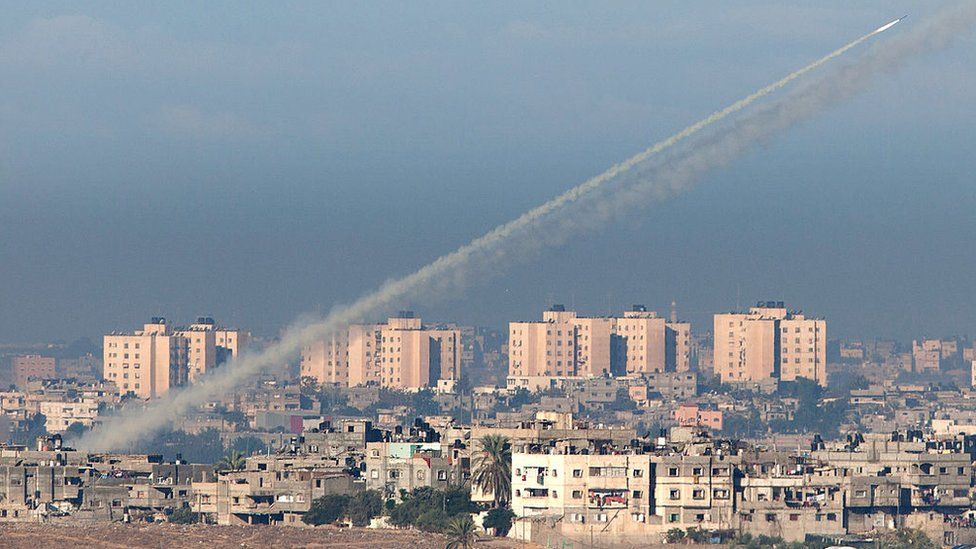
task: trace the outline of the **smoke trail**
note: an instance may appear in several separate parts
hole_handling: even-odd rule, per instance
[[[762,115],[734,122],[724,131],[705,142],[703,150],[693,149],[689,155],[669,159],[613,195],[594,193],[605,185],[642,164],[650,158],[723,119],[849,50],[882,30],[875,30],[780,80],[734,103],[561,195],[403,278],[386,282],[381,288],[346,307],[335,310],[322,320],[298,324],[285,331],[278,342],[259,353],[246,354],[194,385],[147,405],[143,410],[130,411],[108,421],[79,442],[79,447],[108,449],[124,447],[153,431],[166,427],[199,405],[230,391],[263,369],[276,368],[294,356],[304,344],[328,336],[347,324],[388,309],[406,296],[417,297],[463,286],[465,273],[476,268],[495,269],[540,248],[561,243],[570,235],[649,198],[663,197],[686,188],[701,173],[731,160],[756,141],[814,112],[833,99],[845,97],[835,90],[848,88],[841,80],[856,75],[859,82],[864,82],[880,70],[892,68],[907,55],[945,45],[947,38],[960,29],[959,20],[942,16],[911,39],[899,42],[900,56],[876,54],[865,63],[856,63],[821,80],[824,92],[806,87],[809,98],[794,93],[791,100],[810,104],[793,115],[780,115],[790,110],[789,102],[780,102],[776,108],[761,111]],[[576,212],[585,197],[601,206],[592,210],[588,219],[564,217],[565,212]],[[554,225],[565,230],[544,231]]]

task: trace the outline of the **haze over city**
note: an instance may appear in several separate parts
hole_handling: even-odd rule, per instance
[[[2,547],[242,547],[591,548],[701,546],[746,549],[976,549],[976,295],[975,217],[976,2],[746,2],[498,3],[40,3],[4,5],[0,22],[0,267],[0,536]]]
[[[756,87],[822,54],[894,13],[925,17],[912,3],[796,6],[750,2],[727,14],[712,4],[630,4],[611,11],[585,5],[444,7],[294,5],[291,10],[211,4],[190,16],[177,7],[12,5],[1,22],[0,73],[5,81],[0,136],[7,152],[0,167],[0,270],[2,307],[18,314],[0,316],[0,342],[30,342],[38,334],[68,341],[139,323],[148,313],[185,318],[209,313],[270,336],[303,313],[349,302],[392,276],[402,275]],[[498,327],[557,301],[600,312],[640,302],[666,308],[673,298],[693,322],[765,297],[784,298],[830,315],[837,334],[909,337],[920,332],[967,334],[974,323],[972,281],[976,265],[967,236],[973,234],[972,136],[973,42],[963,39],[956,48],[911,60],[896,74],[879,76],[866,92],[773,139],[685,193],[558,247],[448,301],[403,304],[430,316]]]

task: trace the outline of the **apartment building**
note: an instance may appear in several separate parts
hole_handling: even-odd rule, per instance
[[[212,317],[198,317],[196,322],[184,327],[174,330],[175,334],[183,337],[187,343],[187,358],[188,378],[190,382],[237,355],[250,343],[250,333],[241,330],[225,328],[218,325]]]
[[[185,337],[174,332],[163,317],[155,317],[140,330],[129,333],[113,333],[103,337],[103,380],[114,382],[122,393],[131,393],[141,398],[148,399],[160,397],[172,388],[185,384],[188,379],[188,357],[189,343]]]
[[[694,527],[708,529],[727,529],[733,524],[734,506],[735,476],[739,460],[737,456],[717,455],[688,455],[678,454],[654,456],[652,461],[655,465],[653,514],[661,519],[661,523],[670,527]]]
[[[690,369],[690,323],[664,320],[640,304],[620,317],[582,317],[560,305],[555,305],[542,314],[542,321],[514,322],[509,323],[509,386],[526,388],[531,390],[551,386],[553,379],[576,378],[589,378],[610,375],[641,375],[671,371],[686,371]]]
[[[318,341],[304,347],[301,356],[301,376],[313,378],[320,383],[351,387],[373,385],[396,389],[415,390],[427,387],[451,390],[461,375],[461,358],[463,352],[460,329],[448,327],[426,326],[411,311],[401,311],[399,315],[388,319],[385,324],[362,324],[352,325],[326,339]]]
[[[941,364],[944,357],[943,348],[943,341],[927,339],[921,341],[913,340],[912,349],[912,368],[915,373],[938,373],[941,369]]]
[[[189,507],[195,512],[209,515],[218,525],[271,524],[300,524],[301,516],[308,511],[314,499],[330,494],[351,494],[361,489],[347,472],[345,464],[336,458],[290,450],[283,454],[249,457],[243,471],[224,471],[208,482],[193,482]]]
[[[57,377],[56,366],[56,359],[52,357],[46,357],[39,355],[24,355],[12,357],[11,361],[15,382],[18,388],[26,388],[28,380],[33,379],[52,379]]]
[[[79,398],[67,401],[43,401],[39,403],[40,412],[45,418],[45,428],[48,433],[63,433],[72,425],[77,423],[89,428],[96,424],[99,412],[99,401],[91,399]]]
[[[559,517],[573,525],[596,525],[600,528],[611,526],[616,532],[636,529],[628,523],[644,524],[653,512],[652,471],[651,456],[638,454],[600,455],[577,453],[572,454],[539,452],[513,454],[512,471],[512,508],[516,515],[523,517],[544,516]]]
[[[782,381],[794,381],[799,378],[805,378],[826,386],[826,321],[822,319],[808,318],[798,312],[790,311],[780,302],[760,302],[747,313],[723,313],[714,315],[713,333],[714,343],[713,363],[715,372],[725,383],[747,383],[778,379]]]
[[[676,423],[681,426],[704,426],[719,431],[723,428],[723,413],[721,410],[704,408],[696,404],[681,404],[673,412]]]

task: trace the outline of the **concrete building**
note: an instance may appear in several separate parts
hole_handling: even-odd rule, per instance
[[[620,317],[579,317],[575,311],[566,311],[562,305],[555,305],[549,310],[543,312],[542,321],[514,322],[509,323],[509,386],[533,389],[549,386],[552,379],[573,378],[588,378],[609,375],[635,375],[690,370],[690,323],[664,320],[640,304]]]
[[[14,374],[15,382],[20,389],[26,388],[29,379],[52,379],[57,377],[56,366],[56,359],[52,357],[46,357],[39,355],[21,355],[12,358],[12,367]]]
[[[90,399],[78,399],[74,401],[42,401],[39,405],[41,414],[45,416],[45,428],[48,433],[64,433],[71,425],[78,423],[89,429],[96,423],[99,411],[99,401]]]
[[[630,522],[643,524],[654,511],[653,504],[651,456],[638,454],[609,455],[546,453],[514,453],[512,464],[512,510],[520,517],[546,516],[557,517],[577,525],[594,524],[600,527],[627,528]],[[620,514],[619,519],[611,521],[611,517]]]
[[[219,326],[212,317],[198,317],[196,322],[188,326],[174,330],[174,333],[186,339],[188,348],[188,377],[191,382],[198,376],[202,375],[232,358],[237,356],[249,343],[251,333],[236,329],[230,329]]]
[[[403,311],[398,316],[389,318],[385,324],[362,324],[352,325],[327,339],[304,346],[301,356],[301,376],[312,378],[321,383],[352,387],[373,385],[396,389],[415,390],[430,387],[450,390],[461,377],[461,358],[462,354],[461,331],[456,328],[444,328],[423,325],[421,319],[409,311]]]
[[[460,463],[460,450],[438,442],[370,442],[366,444],[366,488],[377,490],[383,494],[384,499],[399,498],[400,490],[411,491],[420,487],[429,487],[439,490],[443,490],[462,481],[462,471]]]
[[[682,404],[677,407],[674,412],[674,420],[681,426],[704,426],[719,431],[723,428],[723,411],[714,409],[706,409],[701,407],[696,404]]]
[[[943,356],[943,342],[939,340],[931,340],[927,339],[920,342],[916,340],[913,341],[912,357],[913,371],[917,373],[938,373],[941,369],[941,363]]]
[[[773,378],[783,381],[794,381],[799,378],[805,378],[826,386],[826,320],[807,318],[803,315],[786,309],[781,302],[761,302],[746,313],[723,313],[714,315],[713,335],[714,341],[713,359],[715,372],[723,382],[732,383],[759,382]]]
[[[144,399],[156,398],[164,394],[172,387],[183,385],[188,379],[188,342],[186,338],[173,332],[164,318],[155,317],[140,330],[130,333],[115,333],[104,336],[103,353],[103,379],[114,382],[121,393],[132,393]]]

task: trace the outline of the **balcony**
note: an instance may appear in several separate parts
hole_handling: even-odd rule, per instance
[[[587,494],[588,498],[588,504],[590,508],[609,509],[622,509],[628,507],[628,494],[626,490],[608,490],[590,489]]]

